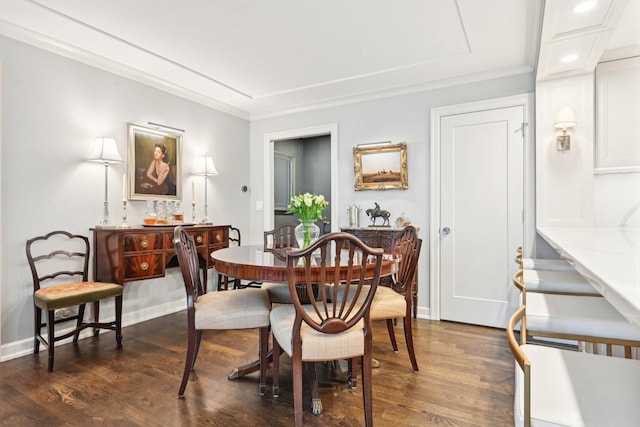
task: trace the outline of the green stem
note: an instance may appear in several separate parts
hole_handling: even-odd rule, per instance
[[[303,221],[304,236],[303,245],[304,248],[308,247],[311,243],[311,222],[309,221]]]

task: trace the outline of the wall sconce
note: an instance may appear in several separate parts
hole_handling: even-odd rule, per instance
[[[108,168],[111,163],[122,163],[123,161],[118,151],[115,140],[113,138],[103,137],[96,138],[94,146],[88,160],[103,163],[105,167],[105,185],[104,208],[103,219],[100,225],[104,227],[109,225],[108,194]]]
[[[570,136],[567,132],[567,128],[572,128],[577,124],[573,110],[569,107],[564,107],[558,111],[557,117],[554,123],[554,128],[561,128],[563,133],[557,137],[557,146],[556,144],[557,151],[564,151],[570,149]]]
[[[204,223],[208,223],[208,207],[207,182],[209,176],[213,176],[219,174],[215,166],[212,158],[208,156],[199,156],[196,160],[194,171],[194,175],[203,176],[205,183],[205,193],[204,212],[204,216],[201,222]]]

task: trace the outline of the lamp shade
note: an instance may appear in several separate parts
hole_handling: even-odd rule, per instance
[[[88,160],[92,161],[108,163],[119,163],[123,161],[118,151],[115,140],[113,138],[103,137],[97,137],[94,146]]]
[[[564,107],[558,111],[556,119],[554,123],[554,128],[570,128],[576,126],[577,122],[576,123],[575,115],[573,111],[570,107]]]
[[[208,156],[199,156],[196,160],[194,171],[194,175],[208,176],[217,175],[218,172],[215,166],[212,158]]]

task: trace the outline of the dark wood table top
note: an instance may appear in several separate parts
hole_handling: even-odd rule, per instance
[[[262,250],[264,245],[247,245],[249,246],[231,247],[218,250],[211,253],[215,269],[221,274],[245,280],[256,281],[288,282],[286,257],[272,252]],[[397,271],[397,260],[386,254],[381,267],[381,277],[393,274]],[[367,265],[366,277],[370,279],[373,275],[375,265],[372,263]],[[329,265],[333,265],[333,256],[328,261]],[[301,265],[300,270],[304,270]]]

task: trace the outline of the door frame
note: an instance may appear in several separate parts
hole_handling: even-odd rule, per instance
[[[470,113],[487,110],[505,108],[522,105],[526,122],[524,126],[523,169],[524,202],[523,221],[523,247],[525,256],[531,255],[535,249],[535,204],[534,149],[535,133],[533,102],[533,93],[512,96],[435,108],[431,110],[430,123],[431,127],[430,144],[430,217],[429,236],[430,266],[429,281],[430,285],[429,298],[429,318],[433,320],[440,320],[441,312],[441,273],[440,269],[441,255],[440,247],[441,175],[441,153],[440,149],[441,129],[440,124],[443,117],[453,115]]]
[[[263,217],[264,230],[270,230],[274,228],[274,197],[273,178],[274,164],[273,160],[274,156],[274,141],[302,138],[307,138],[325,135],[329,135],[330,139],[331,163],[331,202],[329,206],[331,213],[331,231],[337,231],[338,207],[339,192],[338,177],[338,126],[336,122],[327,124],[304,128],[265,134],[263,139],[264,143],[264,176],[263,182],[264,186],[263,205],[264,212]]]

